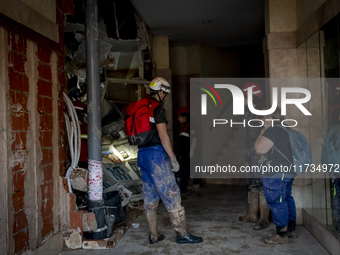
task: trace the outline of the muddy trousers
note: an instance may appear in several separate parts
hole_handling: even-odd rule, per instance
[[[273,220],[278,232],[285,228],[286,226],[290,229],[295,229],[296,219],[296,210],[295,203],[294,199],[291,194],[292,190],[292,184],[294,180],[294,176],[293,175],[278,173],[273,176],[269,177],[263,177],[263,184],[264,194],[267,202],[272,212]]]
[[[158,234],[157,228],[156,212],[160,198],[170,214],[170,218],[171,224],[177,234],[176,241],[178,243],[199,243],[203,241],[203,238],[192,235],[186,231],[185,212],[183,207],[181,207],[181,200],[179,188],[175,180],[175,176],[171,169],[170,159],[162,146],[152,146],[154,147],[140,148],[138,154],[138,164],[141,170],[143,183],[144,208],[149,228],[149,240],[150,244],[153,244],[164,239],[164,235]]]
[[[144,208],[146,210],[153,210],[157,208],[160,198],[168,211],[168,212],[180,210],[182,209],[181,204],[181,200],[180,191],[175,179],[175,176],[171,169],[170,159],[167,154],[162,145],[149,147],[140,148],[138,154],[138,165],[140,168],[142,174],[143,186]]]

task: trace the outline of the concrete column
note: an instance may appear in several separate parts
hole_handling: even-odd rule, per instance
[[[287,118],[291,118],[296,120],[300,123],[296,129],[305,135],[311,146],[312,150],[314,164],[319,164],[321,156],[321,147],[323,142],[326,126],[325,115],[327,114],[325,104],[325,88],[321,81],[320,77],[323,77],[323,35],[318,32],[298,47],[296,47],[297,14],[296,5],[296,0],[266,0],[265,5],[266,9],[265,13],[266,17],[266,37],[264,41],[264,53],[266,57],[267,71],[269,78],[292,78],[290,84],[279,84],[272,81],[269,87],[270,92],[274,86],[275,87],[292,86],[307,88],[312,93],[312,99],[306,106],[311,113],[313,117],[306,117],[299,111],[294,108],[287,108],[288,113]],[[296,202],[298,217],[298,224],[302,224],[302,208],[325,208],[326,204],[325,183],[325,179],[316,179],[302,178],[298,177],[294,182],[293,193]],[[318,78],[313,80],[308,78]]]
[[[153,59],[156,64],[156,68],[159,69],[168,69],[170,68],[169,59],[169,42],[168,37],[164,36],[155,36],[153,40]]]
[[[297,29],[297,23],[296,0],[266,0],[265,6],[266,10],[265,11],[267,25],[266,23],[266,33],[291,32],[295,32]]]

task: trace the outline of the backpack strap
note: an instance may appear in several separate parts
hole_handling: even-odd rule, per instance
[[[293,163],[278,149],[274,144],[273,148],[284,158],[291,164]]]
[[[281,152],[274,144],[273,148],[285,159],[291,164],[292,164],[292,161],[287,158],[284,154],[285,153]],[[280,125],[275,125],[275,127],[278,127],[284,130],[289,134],[289,133],[288,129]]]

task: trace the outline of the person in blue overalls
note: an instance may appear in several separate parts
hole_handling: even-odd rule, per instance
[[[291,146],[290,145],[288,133],[282,128],[274,125],[272,128],[272,121],[268,121],[266,124],[267,129],[262,129],[260,134],[255,143],[254,147],[257,152],[263,155],[263,164],[273,166],[288,166],[289,172],[266,172],[263,176],[262,181],[263,185],[264,195],[272,213],[274,223],[276,226],[276,233],[271,237],[264,240],[266,244],[286,244],[290,242],[288,238],[297,238],[298,236],[295,229],[296,225],[296,208],[294,199],[292,196],[292,185],[296,175],[292,167],[290,170],[292,158]],[[278,107],[275,112],[269,116],[265,119],[282,120],[281,111]],[[289,163],[287,159],[291,160]],[[275,122],[280,124],[280,122]]]
[[[149,110],[150,121],[152,136],[150,142],[143,146],[139,146],[138,159],[138,164],[141,170],[143,183],[144,209],[149,228],[149,243],[153,244],[164,239],[164,235],[157,233],[156,212],[160,198],[170,214],[171,225],[177,233],[176,243],[199,243],[203,241],[202,238],[190,234],[186,229],[186,224],[185,211],[181,204],[181,199],[180,190],[176,182],[174,172],[179,171],[179,164],[172,149],[170,139],[168,135],[166,126],[167,122],[166,116],[166,112],[163,105],[167,95],[170,91],[170,84],[163,78],[156,76],[149,85],[150,89]]]

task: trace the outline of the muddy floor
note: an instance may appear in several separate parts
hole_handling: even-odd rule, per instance
[[[242,223],[238,221],[238,217],[246,212],[247,204],[247,192],[245,186],[231,186],[216,185],[212,186],[205,186],[198,192],[191,192],[183,194],[183,205],[186,210],[188,229],[190,233],[202,236],[204,240],[204,243],[193,245],[188,244],[182,245],[176,244],[175,239],[175,232],[171,229],[169,215],[161,202],[157,211],[158,220],[158,230],[166,236],[166,240],[154,245],[149,245],[148,240],[148,230],[145,217],[143,214],[135,221],[140,224],[138,228],[131,228],[120,242],[115,249],[111,250],[83,251],[83,250],[66,252],[60,253],[64,255],[83,254],[87,255],[122,254],[191,254],[250,254],[254,255],[279,254],[299,255],[306,254],[316,254],[318,255],[329,254],[307,230],[301,226],[296,227],[300,238],[292,240],[290,244],[273,246],[264,244],[263,239],[273,234],[275,230],[275,226],[273,224],[265,230],[255,232],[252,228],[254,224],[250,223]]]

